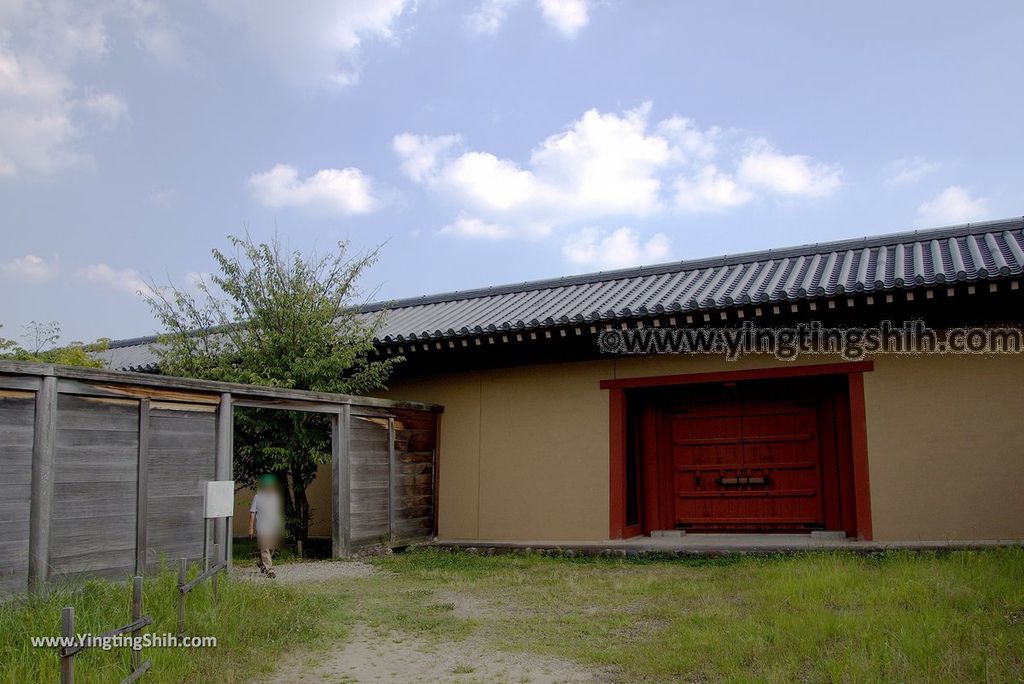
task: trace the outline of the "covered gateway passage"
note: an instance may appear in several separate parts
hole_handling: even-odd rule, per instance
[[[836,364],[785,374],[798,369],[774,369],[770,372],[741,372],[618,381],[631,387],[605,387],[624,394],[612,398],[612,476],[616,477],[616,440],[622,441],[621,483],[612,482],[612,538],[616,538],[616,515],[621,515],[621,536],[634,536],[664,530],[685,530],[693,532],[805,532],[825,529],[863,537],[871,533],[863,525],[867,501],[858,502],[858,471],[855,461],[855,432],[863,433],[851,409],[851,390],[859,391],[861,375],[851,382],[850,372],[829,372],[861,367],[857,364]],[[621,485],[621,503],[613,500]]]
[[[369,546],[400,545],[431,538],[435,534],[438,419],[442,408],[437,405],[43,364],[0,361],[0,540],[0,595],[32,590],[43,594],[50,583],[98,577],[118,578],[158,568],[162,562],[183,557],[194,561],[215,547],[230,564],[230,519],[207,526],[204,520],[204,486],[209,480],[232,480],[234,410],[239,407],[306,411],[329,415],[332,447],[330,513],[332,555],[345,556]]]

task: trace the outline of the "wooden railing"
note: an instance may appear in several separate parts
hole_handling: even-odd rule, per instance
[[[112,637],[130,632],[133,638],[137,637],[142,629],[153,622],[152,617],[143,615],[143,580],[141,576],[134,576],[133,581],[132,606],[132,623],[114,629],[93,638],[96,641],[101,642]],[[73,684],[75,669],[74,659],[76,654],[90,646],[84,643],[73,645],[63,645],[60,649],[60,684]],[[121,684],[127,684],[137,681],[151,666],[151,660],[140,662],[142,657],[141,650],[132,648],[131,653],[132,670]],[[61,635],[66,642],[76,638],[75,623],[75,612],[73,607],[64,607],[62,611],[62,620]]]
[[[228,568],[228,560],[224,559],[207,568],[192,580],[187,580],[188,568],[188,560],[180,557],[177,587],[178,591],[177,606],[177,635],[183,638],[185,630],[185,615],[187,594],[207,579],[211,580],[211,586],[214,599],[218,597],[218,577],[221,572],[226,572]],[[219,545],[214,545],[214,558],[219,557]]]

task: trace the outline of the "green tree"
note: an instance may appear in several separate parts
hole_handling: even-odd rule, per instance
[[[383,312],[370,316],[358,313],[358,277],[378,258],[378,250],[352,257],[344,241],[331,254],[284,252],[277,238],[268,244],[229,235],[234,253],[212,250],[219,272],[197,282],[197,293],[174,286],[154,287],[147,300],[164,328],[158,344],[159,368],[165,374],[303,390],[355,394],[384,389],[395,364],[402,359],[369,360],[374,338],[381,325]],[[285,486],[285,511],[290,535],[305,540],[311,513],[305,491],[316,475],[317,466],[330,461],[330,429],[326,415],[262,409],[240,409],[236,414],[235,480],[241,485],[253,487],[261,473],[274,472]]]
[[[61,346],[59,342],[61,337],[61,327],[57,321],[42,322],[32,321],[22,326],[24,344],[0,337],[0,359],[100,368],[105,365],[102,359],[98,358],[96,353],[107,349],[110,341],[105,338],[88,344],[77,341]]]

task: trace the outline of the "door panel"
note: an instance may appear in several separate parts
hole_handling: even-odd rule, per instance
[[[823,527],[824,518],[818,425],[818,403],[814,396],[789,398],[739,395],[733,398],[690,402],[669,407],[671,460],[674,483],[674,525],[696,529],[732,530],[803,529]]]

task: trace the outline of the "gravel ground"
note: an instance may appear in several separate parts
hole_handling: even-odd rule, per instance
[[[495,651],[485,647],[472,638],[465,641],[430,644],[400,632],[378,633],[361,624],[354,629],[350,641],[332,652],[296,652],[283,659],[274,675],[264,681],[270,684],[311,684],[315,682],[345,683],[362,682],[522,683],[553,684],[568,682],[600,682],[613,680],[612,672],[586,667],[568,660],[531,654]]]
[[[365,577],[380,572],[371,565],[357,561],[312,561],[308,562],[291,562],[273,567],[278,577],[272,580],[261,574],[255,565],[236,565],[231,573],[237,578],[256,581],[276,581],[284,584],[330,580],[337,578],[346,578]]]
[[[382,633],[363,625],[357,625],[346,642],[325,650],[297,650],[283,657],[274,673],[263,681],[273,684],[310,684],[314,682],[330,682],[334,684],[361,682],[437,682],[458,683],[497,682],[547,684],[611,681],[610,672],[586,667],[568,660],[532,654],[496,651],[472,637],[460,642],[429,642],[398,631]],[[355,561],[313,561],[309,562],[291,562],[275,567],[277,577],[274,581],[261,574],[253,564],[237,565],[232,570],[234,576],[247,581],[294,583],[325,581],[340,578],[359,578],[383,572],[366,563]],[[438,598],[455,604],[457,617],[482,618],[491,609],[484,602],[459,595],[455,592],[442,592]]]

